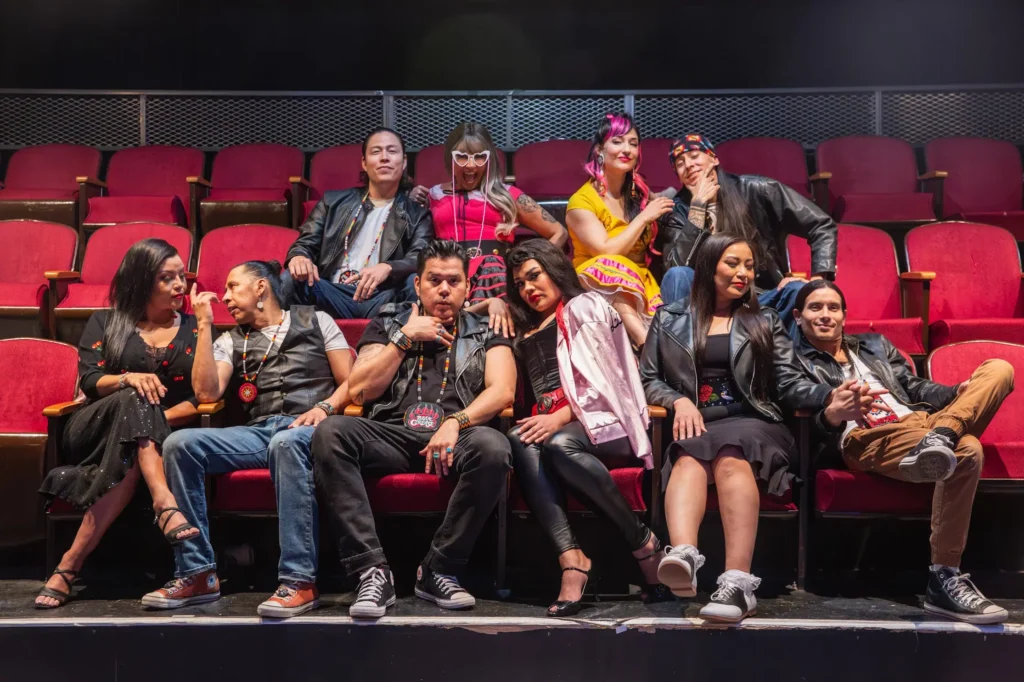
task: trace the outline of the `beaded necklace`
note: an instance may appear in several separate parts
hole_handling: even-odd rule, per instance
[[[390,211],[394,203],[394,198],[386,205],[386,211],[375,239],[373,246],[369,252],[367,257],[362,266],[354,270],[349,265],[349,245],[350,237],[355,226],[361,216],[364,206],[368,199],[369,192],[367,191],[364,195],[357,210],[349,224],[344,236],[343,246],[342,271],[342,277],[351,272],[357,272],[367,266],[381,239],[386,226]]]
[[[254,373],[250,374],[246,371],[247,348],[250,331],[247,331],[244,338],[242,357],[242,371],[244,383],[240,386],[238,394],[240,399],[244,402],[249,403],[253,402],[257,396],[258,392],[255,382],[257,377],[265,363],[273,347],[280,328],[284,321],[283,315],[281,321],[278,325],[278,328],[273,335],[269,345]]]

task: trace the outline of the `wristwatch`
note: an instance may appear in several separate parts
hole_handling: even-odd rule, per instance
[[[412,342],[400,329],[396,329],[390,334],[389,341],[392,343],[402,351],[409,351],[412,347]]]

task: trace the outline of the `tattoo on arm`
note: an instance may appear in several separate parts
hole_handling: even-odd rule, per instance
[[[529,196],[525,194],[521,194],[516,202],[524,213],[532,213],[540,211],[542,219],[546,222],[550,223],[559,224],[558,222],[548,211]]]
[[[546,222],[551,223],[560,224],[544,207],[540,207],[542,217]]]

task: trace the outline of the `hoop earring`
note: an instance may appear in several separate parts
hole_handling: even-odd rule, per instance
[[[597,162],[599,166],[603,167],[605,163],[605,155],[603,151],[598,154],[597,158]]]

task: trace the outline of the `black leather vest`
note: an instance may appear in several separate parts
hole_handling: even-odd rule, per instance
[[[252,403],[242,403],[242,408],[250,425],[276,415],[298,416],[309,410],[318,402],[329,398],[336,389],[335,381],[326,353],[324,339],[316,319],[314,307],[309,306],[291,306],[290,311],[290,327],[278,350],[271,352],[256,379],[257,397]],[[249,373],[255,372],[271,340],[257,330],[250,330],[246,366]],[[243,383],[242,358],[246,328],[235,327],[231,332],[233,342],[234,392]]]

